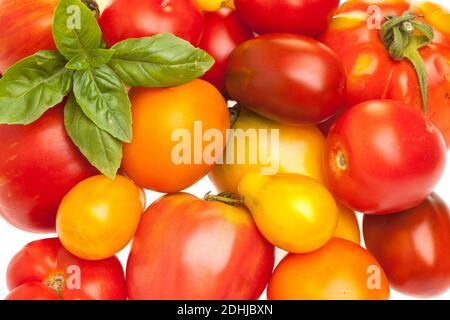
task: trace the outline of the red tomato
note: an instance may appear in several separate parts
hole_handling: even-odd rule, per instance
[[[190,42],[194,45],[198,45],[203,29],[203,17],[201,12],[197,5],[191,0],[148,0],[144,1],[140,0],[113,0],[109,6],[104,11],[99,19],[99,23],[103,33],[103,36],[108,46],[112,46],[116,43],[129,38],[137,38],[146,37],[165,32],[170,33]]]
[[[251,29],[260,34],[277,32],[296,33],[312,36],[324,30],[328,24],[339,5],[339,0],[298,0],[294,1],[290,0],[235,0],[234,2],[238,13]]]
[[[97,172],[80,153],[68,136],[64,128],[63,111],[63,106],[59,105],[46,112],[39,120],[29,125],[0,125],[0,214],[9,222],[19,228],[33,232],[54,232],[56,212],[61,201],[65,194],[79,182],[97,173]]]
[[[419,204],[430,194],[440,178],[445,168],[446,154],[445,142],[439,130],[419,112],[408,105],[400,102],[385,100],[375,100],[354,106],[341,116],[331,130],[327,139],[325,155],[324,171],[329,185],[336,196],[346,205],[356,211],[381,214],[392,213],[411,208]]]
[[[343,4],[339,10],[339,14],[332,21],[326,32],[318,38],[337,53],[344,65],[347,75],[347,92],[345,106],[350,107],[358,103],[374,99],[391,99],[404,102],[419,110],[423,110],[423,104],[419,84],[418,77],[412,64],[408,60],[395,61],[389,54],[381,40],[378,29],[369,29],[367,23],[375,22],[376,15],[372,12],[366,13],[368,7],[373,4],[380,8],[383,16],[389,13],[400,15],[408,9],[412,10],[435,30],[435,38],[433,42],[418,51],[424,61],[428,86],[428,92],[427,115],[443,134],[448,147],[450,147],[450,43],[450,30],[449,25],[450,13],[428,2],[412,8],[408,1],[400,0],[391,1],[385,0],[353,0]]]
[[[437,195],[433,193],[428,198],[415,208],[392,215],[378,216],[365,216],[363,225],[365,242],[368,249],[377,259],[383,267],[392,286],[397,290],[403,293],[420,297],[431,297],[441,294],[450,288],[450,211],[444,201]]]
[[[4,0],[0,2],[0,23],[1,27],[0,38],[0,73],[4,74],[7,69],[13,64],[22,59],[40,50],[47,50],[55,48],[52,33],[52,24],[54,12],[59,0]]]
[[[330,117],[340,109],[345,92],[345,72],[337,56],[328,48],[317,41],[303,36],[287,34],[270,34],[255,38],[246,42],[233,51],[229,59],[226,75],[226,84],[228,92],[232,98],[247,108],[261,115],[276,121],[288,124],[297,124],[318,123]]]
[[[263,238],[245,207],[231,206],[221,202],[201,200],[189,194],[179,193],[162,197],[148,208],[142,218],[133,243],[127,266],[127,282],[128,296],[132,299],[257,299],[263,291],[270,277],[274,263],[274,247]]]
[[[31,242],[13,257],[7,269],[7,283],[10,293],[7,298],[11,300],[50,299],[77,300],[117,300],[126,299],[126,289],[123,269],[118,259],[114,257],[105,260],[91,261],[81,259],[74,256],[65,250],[57,238],[51,238]]]
[[[225,83],[225,71],[228,58],[232,51],[240,44],[253,37],[253,33],[243,24],[235,12],[228,8],[223,8],[216,12],[209,12],[205,13],[205,26],[202,38],[200,42],[199,47],[206,51],[213,56],[215,60],[215,64],[202,78],[211,83],[219,89],[224,94],[226,94]]]

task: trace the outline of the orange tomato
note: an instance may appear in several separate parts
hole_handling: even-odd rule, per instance
[[[361,237],[360,232],[358,221],[355,212],[343,205],[337,202],[338,212],[339,210],[338,219],[338,223],[334,235],[334,237],[345,239],[353,242],[357,244],[360,244]]]
[[[228,108],[226,102],[218,90],[210,84],[202,80],[197,79],[187,84],[172,88],[153,89],[147,88],[133,88],[130,92],[133,120],[133,142],[125,145],[122,165],[129,177],[135,181],[141,187],[155,191],[167,193],[172,193],[180,191],[194,184],[212,169],[215,161],[206,161],[205,154],[215,159],[221,155],[226,142],[226,131],[230,124]],[[212,151],[211,145],[220,142],[209,136],[208,132],[212,134],[216,133],[223,139],[222,148],[219,153]],[[181,148],[187,143],[187,148]]]
[[[268,287],[268,298],[272,300],[342,300],[346,299],[359,300],[389,299],[390,293],[388,280],[381,266],[369,252],[353,242],[343,239],[333,238],[328,244],[316,251],[304,254],[288,254],[280,263],[275,270]]]

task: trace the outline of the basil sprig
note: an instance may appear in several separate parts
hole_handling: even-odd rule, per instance
[[[95,14],[80,0],[60,0],[53,20],[53,35],[57,51],[41,51],[18,62],[9,68],[0,81],[0,124],[29,124],[38,119],[44,112],[62,102],[65,96],[69,96],[65,105],[64,120],[67,133],[84,156],[102,173],[111,178],[115,177],[121,163],[123,143],[129,143],[132,139],[132,122],[130,102],[125,85],[148,87],[171,87],[189,82],[201,76],[213,66],[214,60],[209,54],[170,34],[161,34],[151,37],[135,39],[128,39],[118,43],[111,48],[106,48]]]

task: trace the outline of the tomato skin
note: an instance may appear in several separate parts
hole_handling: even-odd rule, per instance
[[[127,266],[127,281],[128,295],[130,299],[225,299],[257,299],[263,291],[270,277],[274,262],[274,247],[263,238],[256,227],[248,211],[243,207],[230,206],[221,202],[201,200],[189,194],[181,193],[164,196],[151,205],[143,215],[132,246]]]
[[[40,50],[50,50],[55,49],[55,46],[52,34],[52,25],[54,12],[59,0],[23,0],[19,1],[13,0],[4,0],[0,2],[0,18],[2,31],[0,34],[0,74],[4,74],[9,67],[18,61]]]
[[[216,12],[209,12],[204,14],[205,22],[204,31],[199,46],[201,48],[213,56],[215,60],[215,65],[201,78],[213,84],[222,94],[226,95],[225,80],[225,72],[228,58],[231,53],[237,46],[253,37],[253,33],[241,22],[235,11],[228,8],[223,8]]]
[[[368,249],[377,259],[385,270],[391,284],[397,291],[410,295],[425,298],[436,296],[444,292],[450,288],[450,253],[448,249],[450,245],[450,212],[448,206],[437,194],[433,193],[417,207],[393,215],[381,216],[365,216],[363,224],[364,239]]]
[[[361,240],[359,225],[355,212],[341,204],[342,203],[337,203],[339,213],[338,218],[338,222],[333,237],[344,239],[351,241],[359,245]]]
[[[205,81],[198,79],[179,87],[161,89],[133,88],[130,92],[133,120],[133,140],[131,144],[125,144],[122,165],[129,177],[141,187],[155,191],[167,193],[173,193],[183,190],[198,181],[212,169],[214,163],[209,163],[203,160],[195,163],[193,155],[195,151],[191,149],[191,163],[176,164],[172,156],[175,147],[180,144],[179,140],[173,139],[173,135],[176,130],[187,130],[191,138],[191,144],[200,143],[204,133],[209,129],[219,130],[225,146],[227,136],[226,132],[230,124],[230,119],[227,104],[220,92],[212,85]],[[201,121],[202,129],[202,136],[198,137],[195,132],[195,121]],[[203,151],[211,143],[203,141]],[[158,150],[157,154],[153,150]]]
[[[302,34],[310,36],[317,34],[325,29],[339,5],[339,0],[301,0],[297,1],[281,0],[236,0],[235,5],[238,13],[249,27],[254,31],[260,34],[281,32],[284,33],[293,33]]]
[[[439,130],[418,111],[403,103],[389,100],[374,100],[355,106],[342,115],[332,128],[327,139],[324,164],[325,175],[329,186],[337,198],[353,210],[371,214],[384,214],[397,212],[416,206],[430,194],[442,175],[445,168],[446,156],[445,142]]]
[[[345,72],[337,56],[328,48],[317,41],[303,36],[288,34],[268,34],[249,40],[234,50],[229,59],[226,74],[226,84],[228,92],[232,98],[247,108],[265,117],[282,123],[296,125],[318,123],[324,121],[338,111],[342,104],[345,92]]]
[[[56,274],[64,275],[65,279],[69,280],[70,274],[66,272],[69,266],[75,266],[79,268],[80,274],[80,288],[74,288],[64,284],[56,298],[67,300],[117,300],[126,299],[126,292],[124,272],[119,260],[115,257],[98,261],[89,261],[77,258],[65,250],[57,238],[51,238],[31,242],[15,255],[8,265],[7,274],[7,286],[11,291],[9,299],[31,299],[54,298],[55,291],[46,286],[46,281]]]
[[[138,0],[113,0],[110,4],[104,11],[99,19],[99,24],[102,30],[104,38],[109,47],[125,39],[147,37],[162,33],[171,33],[191,43],[196,46],[199,42],[202,32],[204,23],[202,14],[198,6],[191,0],[148,0],[144,1]]]
[[[9,223],[23,230],[34,232],[53,232],[55,228],[55,221],[56,211],[60,202],[66,193],[79,182],[97,173],[97,172],[81,154],[65,132],[63,114],[63,106],[59,105],[46,112],[39,120],[29,125],[0,125],[0,213]]]
[[[268,287],[268,300],[368,300],[389,299],[390,293],[388,280],[382,268],[372,255],[366,250],[354,243],[343,239],[334,238],[323,247],[313,252],[304,254],[288,254],[280,263],[275,270]],[[368,289],[368,281],[370,276],[369,269],[376,267],[379,272],[379,288]]]

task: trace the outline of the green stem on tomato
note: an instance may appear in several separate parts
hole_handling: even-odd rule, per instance
[[[226,192],[220,193],[217,195],[212,195],[210,191],[204,196],[204,200],[209,201],[219,201],[229,205],[237,206],[238,205],[242,205],[244,202],[244,198],[240,195],[236,193]]]

